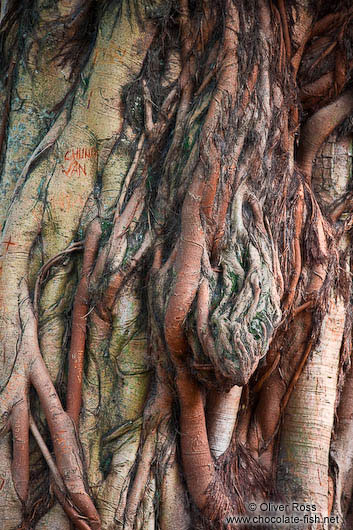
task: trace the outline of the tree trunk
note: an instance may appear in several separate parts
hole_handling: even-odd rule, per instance
[[[259,516],[283,518],[266,522],[271,526],[289,523],[284,518],[296,516],[300,528],[344,528],[352,510],[352,452],[349,448],[353,407],[350,385],[352,344],[351,235],[352,218],[351,149],[353,11],[348,2],[272,1],[147,0],[85,1],[8,0],[0,2],[1,91],[0,151],[1,195],[0,316],[1,361],[0,514],[2,528],[168,530],[244,528],[233,516],[247,515],[247,528],[258,527]]]

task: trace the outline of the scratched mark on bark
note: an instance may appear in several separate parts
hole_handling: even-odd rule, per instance
[[[119,48],[112,49],[111,47],[102,47],[101,49],[97,49],[94,56],[93,63],[94,64],[97,62],[98,58],[106,64],[115,64],[123,61],[126,51]]]
[[[0,254],[0,259],[4,258],[9,252],[9,248],[12,246],[16,246],[16,243],[13,242],[11,236],[10,237],[8,240],[2,242],[2,245],[6,246],[4,247],[5,249],[4,254]],[[3,267],[2,263],[0,263],[0,274],[2,273]]]
[[[68,176],[87,176],[86,163],[81,161],[94,158],[97,156],[97,149],[93,147],[85,147],[79,148],[72,148],[66,151],[64,158],[65,162],[62,165],[62,171]]]

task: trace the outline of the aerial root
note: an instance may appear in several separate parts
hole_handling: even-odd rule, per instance
[[[50,431],[55,455],[59,472],[63,480],[65,487],[66,496],[63,499],[59,485],[57,490],[59,501],[63,502],[63,507],[68,515],[73,517],[73,522],[77,523],[78,519],[86,519],[89,523],[91,530],[100,530],[100,522],[98,514],[91,499],[85,490],[85,486],[83,480],[83,469],[74,426],[71,419],[62,409],[61,404],[54,388],[51,382],[49,374],[44,374],[45,365],[42,361],[42,365],[38,365],[32,370],[31,379],[36,389],[43,407]],[[74,507],[74,512],[70,507]],[[48,377],[49,381],[45,381]]]
[[[133,530],[138,511],[138,507],[142,499],[148,480],[152,461],[155,456],[156,432],[152,431],[148,436],[144,443],[142,451],[140,455],[135,477],[131,488],[129,492],[128,498],[125,511],[125,522],[124,529],[129,530]]]
[[[79,282],[74,302],[71,341],[69,355],[69,362],[67,392],[67,412],[72,417],[77,429],[81,405],[81,398],[84,356],[86,337],[86,329],[87,313],[89,309],[89,279],[95,258],[98,251],[101,229],[99,220],[95,219],[91,223],[87,231],[84,247],[83,266],[82,264],[81,278]]]
[[[15,489],[22,503],[26,502],[28,496],[29,474],[29,427],[28,404],[27,399],[22,399],[13,406],[10,417],[10,422],[13,438],[13,451],[12,476]]]
[[[34,313],[37,319],[38,317],[39,300],[40,294],[40,290],[41,286],[45,279],[51,267],[57,265],[64,258],[69,254],[79,250],[83,250],[83,241],[79,241],[72,244],[66,249],[60,252],[56,255],[49,259],[41,268],[38,273],[34,291],[34,299],[33,303]]]
[[[41,435],[35,422],[30,414],[29,423],[30,429],[50,470],[52,479],[53,480],[52,487],[55,495],[59,501],[68,517],[75,525],[80,530],[92,530],[90,526],[85,521],[86,518],[81,516],[78,510],[74,505],[68,496],[65,486],[59,471],[44,440]]]
[[[129,491],[124,503],[124,510],[119,506],[119,512],[116,516],[121,524],[124,520],[124,529],[129,530],[133,530],[138,525],[141,518],[141,509],[143,513],[145,509],[141,505],[149,485],[155,489],[155,482],[153,478],[154,471],[150,471],[155,467],[157,473],[158,466],[163,466],[169,459],[172,452],[174,442],[170,443],[170,424],[172,401],[170,389],[166,387],[165,380],[161,379],[163,369],[159,366],[158,371],[155,397],[148,403],[144,411],[142,437],[142,442],[138,458],[137,468],[129,487],[125,486]]]
[[[292,306],[300,276],[302,267],[302,263],[301,246],[300,242],[303,224],[304,206],[304,192],[303,185],[300,183],[297,194],[297,200],[294,212],[294,231],[292,247],[293,245],[293,272],[286,298],[282,306],[284,311],[288,310]]]
[[[22,285],[20,309],[20,322],[22,327],[21,358],[26,361],[23,367],[24,373],[21,381],[13,380],[12,385],[17,396],[22,396],[22,401],[17,401],[18,404],[23,403],[18,411],[18,417],[14,416],[14,423],[10,425],[15,428],[14,437],[15,457],[14,461],[15,479],[17,475],[18,456],[24,459],[28,459],[28,445],[26,441],[26,436],[23,431],[24,426],[36,433],[33,422],[29,420],[26,402],[30,384],[34,386],[40,401],[50,432],[58,470],[62,478],[68,498],[72,504],[90,524],[92,530],[99,530],[100,526],[99,516],[90,498],[86,492],[83,477],[83,468],[74,425],[71,419],[64,411],[41,354],[38,341],[38,326],[28,294],[27,286],[24,281]],[[19,483],[20,493],[25,491],[21,475]],[[25,441],[20,452],[15,445],[22,440]],[[22,427],[17,426],[20,419]]]
[[[313,344],[312,339],[309,339],[308,343],[299,364],[288,386],[285,394],[282,399],[281,404],[281,408],[282,414],[285,409],[288,403],[290,397],[299,378],[305,366],[307,360],[312,348]]]

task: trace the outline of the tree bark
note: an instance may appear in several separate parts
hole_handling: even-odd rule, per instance
[[[353,481],[350,442],[352,406],[350,386],[352,345],[351,232],[352,223],[351,150],[353,9],[343,0],[333,4],[277,0],[225,1],[77,1],[11,0],[0,2],[0,171],[0,342],[0,518],[3,530],[58,528],[150,530],[224,529],[227,517],[250,511],[249,502],[313,505],[320,521],[306,528],[325,528],[323,517],[334,516],[337,530],[350,520]]]

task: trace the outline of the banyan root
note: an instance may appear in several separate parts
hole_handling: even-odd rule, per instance
[[[99,220],[95,219],[88,228],[84,247],[83,263],[80,282],[78,286],[73,309],[73,319],[69,359],[69,364],[67,394],[67,400],[66,405],[68,413],[78,428],[78,422],[81,404],[82,381],[84,356],[86,333],[86,325],[87,315],[89,308],[89,278],[97,252],[101,233],[101,229]]]
[[[307,122],[304,126],[301,133],[300,142],[298,152],[297,163],[299,168],[304,174],[308,182],[311,182],[312,165],[314,158],[322,144],[331,133],[343,120],[352,111],[353,105],[353,94],[350,90],[342,94],[337,100],[324,107],[315,113]]]
[[[236,420],[242,391],[242,387],[235,386],[228,392],[211,391],[207,397],[207,429],[210,448],[212,455],[216,458],[220,457],[227,450],[231,440]]]
[[[33,303],[34,313],[38,319],[38,309],[39,305],[40,289],[42,284],[45,280],[45,278],[49,271],[51,267],[57,264],[67,255],[71,253],[82,249],[83,245],[81,241],[80,242],[76,242],[71,245],[65,250],[59,253],[45,263],[41,268],[38,273],[34,291],[34,299]]]
[[[50,470],[53,480],[53,489],[56,496],[69,518],[79,530],[91,530],[90,526],[84,521],[88,518],[81,516],[77,510],[73,505],[66,491],[64,483],[53,458],[52,457],[31,415],[29,417],[29,424],[32,434],[35,439]]]
[[[65,508],[68,502],[70,506],[68,511],[74,519],[78,517],[86,520],[92,530],[100,530],[100,520],[93,503],[86,491],[83,478],[83,468],[74,425],[71,419],[63,409],[61,403],[40,352],[38,341],[37,323],[28,294],[27,286],[23,280],[21,287],[21,298],[19,305],[22,334],[18,352],[18,360],[7,385],[1,397],[5,402],[13,403],[8,419],[8,426],[13,434],[13,451],[12,472],[14,485],[20,499],[25,503],[28,495],[29,467],[29,429],[36,431],[33,422],[30,418],[28,396],[29,388],[32,384],[37,393],[47,421],[52,441],[56,464],[61,481],[56,473],[56,486],[59,498]],[[65,494],[60,495],[64,485]]]
[[[215,469],[208,441],[202,393],[197,383],[192,377],[185,366],[181,363],[177,363],[176,368],[176,383],[180,406],[180,419],[179,417],[181,436],[181,450],[184,473],[189,491],[195,503],[200,510],[205,510],[208,501],[207,489],[213,482],[215,478]]]
[[[124,525],[124,529],[129,530],[135,529],[140,505],[150,481],[151,471],[151,467],[157,470],[158,466],[164,467],[173,453],[174,447],[174,437],[171,437],[170,426],[170,420],[172,413],[172,395],[169,388],[165,383],[166,376],[161,367],[157,368],[156,394],[148,403],[144,411],[143,420],[143,426],[141,438],[141,445],[138,458],[137,468],[129,487],[129,494],[127,498],[123,514],[117,514],[116,518]],[[154,466],[151,465],[155,462]]]

